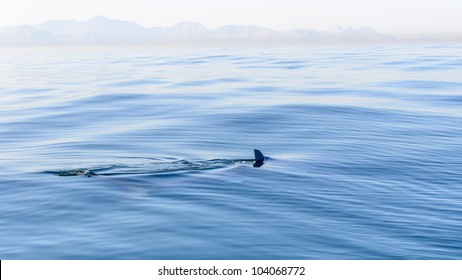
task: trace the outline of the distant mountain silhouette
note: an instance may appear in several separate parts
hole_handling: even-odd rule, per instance
[[[202,43],[219,42],[264,42],[287,43],[334,42],[388,41],[394,38],[366,27],[358,28],[348,28],[336,27],[324,32],[306,29],[300,29],[288,31],[279,31],[253,26],[242,26],[226,25],[215,30],[211,30],[196,22],[190,22],[180,23],[171,27],[161,27],[145,28],[136,23],[98,16],[89,20],[83,21],[59,20],[48,21],[34,26],[26,25],[0,28],[0,46],[45,46],[68,45],[101,45],[124,44],[148,44],[178,42],[198,42]]]

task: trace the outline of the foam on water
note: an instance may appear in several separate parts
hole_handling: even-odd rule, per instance
[[[91,173],[97,172],[97,175],[108,176],[140,174],[139,175],[171,173],[186,172],[205,170],[223,168],[231,166],[244,164],[249,166],[255,161],[250,159],[237,159],[233,160],[229,159],[220,159],[196,161],[183,160],[167,161],[152,161],[152,159],[144,159],[145,162],[139,163],[131,163],[130,165],[124,164],[118,164],[106,166],[96,166],[89,168],[80,168],[64,170],[55,170],[45,171],[45,173],[52,174],[59,176],[78,176],[82,175],[91,176]]]

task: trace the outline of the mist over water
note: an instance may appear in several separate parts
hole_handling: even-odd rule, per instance
[[[462,119],[461,44],[449,45],[413,45],[310,47],[298,48],[202,48],[0,49],[0,230],[0,259],[460,259],[462,255]],[[259,149],[269,158],[261,168],[252,168],[253,149]],[[101,175],[88,177],[89,170]]]

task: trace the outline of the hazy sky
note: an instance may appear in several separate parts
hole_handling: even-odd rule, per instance
[[[462,0],[230,0],[226,1],[214,0],[98,0],[0,0],[0,26],[22,24],[35,24],[52,19],[64,19],[85,20],[97,15],[137,22],[146,27],[159,26],[170,26],[183,21],[197,21],[214,30],[221,25],[229,24],[246,25],[251,24],[278,30],[283,30],[295,28],[312,28],[320,30],[328,29],[336,25],[347,27],[369,26],[379,31],[390,34],[411,33],[462,33]]]

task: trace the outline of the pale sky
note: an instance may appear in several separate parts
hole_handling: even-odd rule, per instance
[[[222,25],[230,24],[239,25],[254,25],[279,30],[302,28],[325,30],[337,25],[345,27],[356,27],[367,26],[388,34],[423,33],[462,33],[462,0],[230,0],[226,1],[216,0],[73,0],[0,0],[0,26],[23,24],[34,24],[53,19],[62,19],[85,20],[98,15],[136,22],[146,27],[161,26],[171,26],[177,23],[187,21],[196,21],[211,29],[215,29]]]

